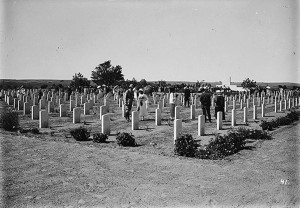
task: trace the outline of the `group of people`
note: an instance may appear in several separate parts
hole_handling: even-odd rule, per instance
[[[125,118],[129,123],[130,119],[130,115],[134,98],[134,96],[133,85],[131,84],[130,83],[129,88],[125,93],[124,95],[125,113]],[[139,118],[140,116],[141,120],[144,120],[144,118],[147,114],[146,102],[148,99],[147,95],[145,94],[144,93],[143,89],[139,89],[138,91],[137,100],[137,109],[139,112]]]
[[[208,89],[204,89],[206,90],[200,95],[200,100],[202,108],[203,114],[205,117],[205,122],[209,121],[210,123],[211,121],[211,115],[210,111],[212,99],[211,100],[212,94]],[[129,89],[125,92],[124,96],[125,112],[125,118],[129,123],[130,119],[130,115],[133,103],[134,98],[135,100],[134,92],[134,88],[132,84],[130,84]],[[147,95],[144,94],[143,89],[139,89],[138,91],[138,95],[136,96],[137,104],[137,110],[139,111],[139,115],[142,121],[144,118],[147,114],[146,102],[148,99]],[[225,105],[225,99],[221,91],[217,91],[213,101],[215,104],[215,111],[214,115],[216,119],[217,117],[217,112],[221,111],[222,113],[222,119],[225,120],[225,113],[224,109]],[[191,94],[189,89],[186,87],[184,90],[184,106],[190,106],[190,98]],[[170,100],[172,100],[175,98],[172,98],[172,92],[170,95]]]
[[[205,122],[207,122],[207,119],[210,123],[211,121],[211,116],[210,112],[211,102],[212,101],[211,96],[211,92],[208,91],[208,89],[204,89],[206,90],[200,95],[200,100],[202,108],[203,114],[205,117]],[[222,91],[217,90],[216,95],[213,100],[215,104],[215,111],[214,115],[216,119],[217,117],[217,112],[222,112],[222,120],[225,120],[225,109],[224,111],[225,103],[225,99],[221,92]]]

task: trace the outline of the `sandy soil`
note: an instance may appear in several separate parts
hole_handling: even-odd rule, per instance
[[[111,115],[111,133],[108,143],[77,142],[70,135],[70,129],[81,126],[87,127],[92,133],[101,132],[101,122],[99,118],[99,104],[91,111],[91,115],[86,116],[82,115],[80,124],[72,124],[72,116],[70,111],[66,118],[59,118],[58,113],[50,114],[50,128],[40,130],[40,134],[35,135],[30,133],[24,134],[1,131],[0,135],[1,143],[1,207],[8,207],[299,207],[299,144],[300,123],[295,123],[290,126],[282,127],[272,132],[274,140],[264,141],[259,141],[249,144],[251,148],[242,151],[223,160],[213,161],[175,156],[173,150],[173,121],[169,121],[169,112],[168,107],[164,108],[162,126],[155,126],[155,111],[156,105],[151,104],[146,121],[141,121],[139,130],[131,131],[131,124],[121,117],[121,109],[114,102],[110,109]],[[231,114],[227,112],[224,130],[217,131],[215,121],[206,124],[206,136],[197,137],[197,120],[189,120],[189,108],[182,108],[183,133],[190,133],[199,143],[206,143],[216,133],[226,133],[231,127]],[[254,128],[259,128],[259,120],[283,116],[288,112],[273,113],[274,105],[268,105],[266,117],[262,119],[258,112],[258,120],[253,121],[251,108],[249,112],[249,121],[246,125],[242,120],[243,112],[239,109],[238,114],[237,127]],[[115,138],[117,132],[132,132],[139,146],[135,147],[121,147],[117,145]],[[38,127],[38,121],[32,121],[30,117],[21,115],[20,123],[22,128]],[[196,111],[196,117],[203,113],[199,107]]]

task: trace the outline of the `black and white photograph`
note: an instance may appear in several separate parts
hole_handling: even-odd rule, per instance
[[[300,74],[299,69],[300,1],[296,0],[0,0],[0,208],[77,208],[81,207],[118,208],[209,208],[300,207]]]

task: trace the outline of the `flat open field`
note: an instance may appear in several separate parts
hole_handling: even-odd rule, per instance
[[[108,143],[78,142],[70,136],[70,129],[81,126],[87,127],[92,133],[101,132],[101,122],[99,118],[99,110],[101,100],[87,116],[81,115],[81,124],[72,124],[72,113],[68,112],[68,117],[60,118],[58,113],[50,114],[50,128],[40,130],[40,134],[23,134],[1,131],[1,164],[2,206],[7,207],[230,207],[299,207],[299,143],[300,123],[295,123],[290,126],[282,127],[274,131],[273,140],[265,141],[259,141],[249,144],[250,148],[244,150],[223,160],[205,160],[181,157],[174,155],[173,127],[173,121],[168,119],[170,114],[168,107],[164,108],[162,126],[155,126],[155,109],[157,105],[150,103],[149,114],[144,121],[140,121],[140,130],[131,131],[131,125],[121,115],[121,110],[113,100],[110,108],[111,118],[111,132]],[[231,113],[226,114],[226,120],[223,126],[225,130],[216,130],[216,122],[206,123],[206,135],[202,137],[197,137],[197,120],[190,120],[189,108],[183,107],[181,113],[183,121],[183,133],[190,133],[198,142],[205,143],[217,133],[224,133],[231,128]],[[115,140],[117,132],[131,132],[138,143],[137,147],[119,147]],[[236,127],[259,128],[260,112],[257,121],[252,120],[252,107],[249,111],[249,123],[242,123],[243,111],[238,109]],[[38,121],[26,116],[21,115],[20,123],[22,128],[38,127]],[[274,113],[274,105],[270,103],[267,107],[265,119],[273,119],[279,116],[284,116],[287,112]],[[196,117],[202,114],[202,109],[196,108]],[[230,113],[232,106],[229,106]]]

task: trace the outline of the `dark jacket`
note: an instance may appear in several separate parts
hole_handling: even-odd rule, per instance
[[[184,92],[184,96],[186,99],[190,98],[190,90],[189,89],[185,89]]]
[[[225,100],[223,96],[221,95],[217,95],[214,99],[214,101],[217,107],[224,107],[225,103]]]
[[[129,90],[128,89],[125,93],[124,101],[126,105],[132,105],[132,104],[134,97],[134,92]]]
[[[211,93],[207,92],[203,92],[205,93],[202,93],[200,97],[200,101],[203,106],[211,106]]]

